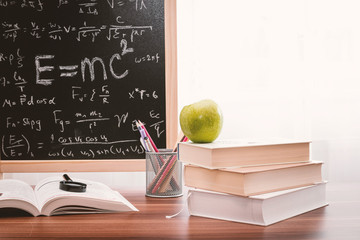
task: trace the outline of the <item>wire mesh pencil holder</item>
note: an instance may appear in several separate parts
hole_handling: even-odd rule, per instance
[[[160,149],[159,152],[146,152],[146,196],[153,197],[177,197],[182,196],[182,166],[181,162],[177,158],[177,153],[172,151],[168,149]]]

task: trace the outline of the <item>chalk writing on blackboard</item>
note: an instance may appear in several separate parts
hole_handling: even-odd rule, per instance
[[[144,157],[144,150],[139,141],[135,120],[139,119],[144,122],[159,148],[166,146],[165,80],[164,15],[164,0],[80,0],[76,1],[64,0],[0,0],[0,135],[2,160],[92,159],[138,159]]]

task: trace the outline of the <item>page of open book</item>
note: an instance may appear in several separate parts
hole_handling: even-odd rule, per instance
[[[39,210],[39,209],[34,192],[33,188],[28,184],[22,181],[17,180],[13,179],[5,179],[0,181],[0,207],[8,207],[19,208],[29,212],[35,215],[38,214],[35,212]]]
[[[59,188],[59,182],[63,180],[59,177],[51,177],[43,180],[38,183],[35,188],[35,194],[37,198],[39,205],[43,208],[50,204],[51,202],[58,201],[60,205],[56,207],[61,207],[65,204],[70,205],[76,205],[75,203],[79,203],[78,199],[82,199],[82,203],[91,203],[91,199],[98,202],[100,201],[105,202],[121,203],[129,207],[133,212],[138,210],[130,203],[120,194],[110,188],[104,184],[87,180],[73,179],[73,181],[81,182],[87,184],[86,192],[81,193],[64,191]],[[76,204],[81,206],[82,204]],[[58,199],[62,199],[61,201]]]

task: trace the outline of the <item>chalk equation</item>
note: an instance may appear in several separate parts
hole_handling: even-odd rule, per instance
[[[48,10],[52,8],[58,8],[56,9],[65,8],[75,8],[77,13],[82,14],[93,15],[97,16],[101,13],[99,9],[104,8],[108,8],[113,9],[121,7],[124,7],[127,3],[131,3],[132,7],[137,11],[147,10],[147,0],[103,0],[81,0],[77,1],[65,0],[57,0],[53,1],[45,0],[0,0],[0,8],[9,8],[26,9],[32,11],[40,12]]]
[[[64,25],[53,22],[42,24],[33,21],[25,25],[15,22],[11,23],[5,21],[1,23],[1,37],[5,40],[9,40],[15,43],[18,39],[25,38],[40,39],[45,38],[58,41],[65,40],[68,38],[73,39],[79,42],[87,40],[94,43],[99,37],[109,41],[121,39],[128,37],[131,42],[135,41],[134,38],[142,36],[148,31],[152,31],[153,26],[149,25],[142,26],[124,25],[116,25],[116,23],[109,25],[102,25],[98,26],[94,25],[89,25],[85,20],[80,26],[70,25]]]
[[[47,158],[73,159],[76,158],[88,158],[92,159],[104,157],[106,156],[112,158],[120,155],[125,157],[134,153],[141,156],[145,151],[142,145],[136,140],[121,140],[109,142],[105,141],[99,141],[97,137],[85,137],[81,138],[79,137],[71,140],[61,137],[58,139],[60,147],[54,150],[45,150]],[[26,136],[22,134],[20,135],[11,134],[2,136],[1,152],[4,157],[9,158],[17,158],[26,157],[30,159],[35,157],[35,150],[44,149],[47,143],[41,142],[31,143]],[[83,148],[75,149],[71,146],[80,144]],[[99,140],[101,137],[105,137],[100,135]],[[91,148],[86,146],[91,145]]]

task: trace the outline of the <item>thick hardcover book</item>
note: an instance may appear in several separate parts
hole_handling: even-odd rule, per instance
[[[212,143],[198,144],[190,142],[183,142],[178,144],[178,157],[182,162],[209,168],[219,168],[239,166],[247,166],[262,165],[307,162],[309,162],[310,142],[306,141],[295,142],[291,142],[283,140],[261,141],[255,142],[245,142],[237,140],[232,141],[216,141]]]
[[[60,178],[51,177],[43,180],[38,183],[34,189],[26,183],[18,180],[10,179],[0,180],[0,208],[15,208],[23,210],[35,216],[43,215],[48,216],[52,215],[71,214],[104,213],[111,212],[138,211],[135,207],[120,194],[102,183],[85,180],[76,180],[87,184],[86,192],[70,192],[59,189]]]
[[[209,169],[192,165],[184,165],[184,178],[186,186],[221,192],[243,196],[250,196],[275,191],[310,185],[322,181],[322,171],[321,173],[322,162],[318,162],[312,161],[313,162],[291,164],[273,165],[249,167],[222,169]]]
[[[326,200],[326,183],[319,183],[310,186],[280,191],[259,195],[248,197],[244,197],[216,192],[194,189],[189,189],[188,206],[188,210],[190,215],[217,219],[245,223],[266,226],[307,212],[327,205]]]

